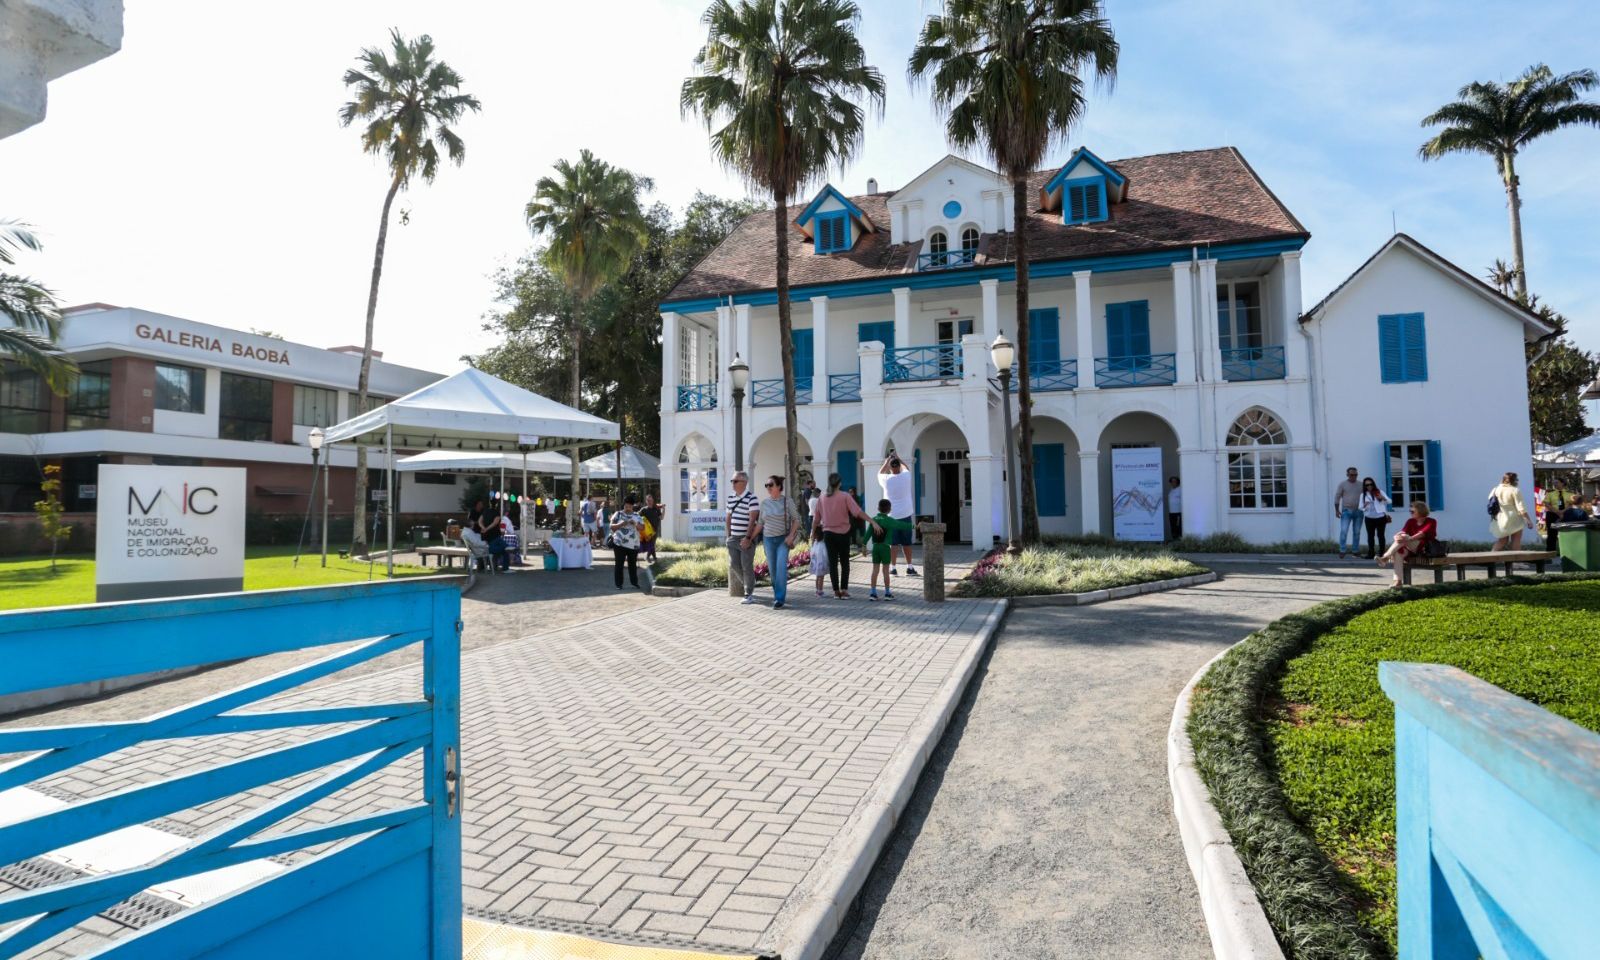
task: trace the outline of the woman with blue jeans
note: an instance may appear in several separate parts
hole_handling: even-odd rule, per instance
[[[788,551],[795,543],[801,524],[799,511],[794,502],[783,493],[784,478],[775,475],[769,477],[765,484],[766,497],[758,504],[765,554],[773,586],[773,609],[781,609],[785,606],[788,572]]]

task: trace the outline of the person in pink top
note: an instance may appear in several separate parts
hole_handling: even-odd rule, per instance
[[[826,546],[831,584],[836,598],[849,600],[850,556],[852,549],[852,518],[860,518],[863,522],[872,523],[854,498],[840,489],[841,479],[839,473],[830,473],[826,493],[819,497],[812,518],[814,540],[820,537]],[[877,530],[877,524],[870,524]]]

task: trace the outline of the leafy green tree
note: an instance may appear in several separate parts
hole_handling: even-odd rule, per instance
[[[1536,295],[1527,298],[1531,309],[1558,332],[1542,344],[1529,344],[1528,390],[1531,434],[1535,442],[1558,446],[1588,435],[1592,428],[1587,423],[1580,395],[1600,376],[1600,358],[1577,347],[1566,335],[1568,327],[1566,318],[1549,306],[1540,304]]]
[[[546,266],[562,280],[570,297],[566,351],[570,365],[569,401],[574,408],[582,408],[581,355],[591,303],[599,287],[626,272],[633,256],[643,245],[649,230],[639,200],[640,193],[653,187],[652,181],[600,160],[584,148],[575,164],[563,159],[555,164],[555,176],[544,176],[537,182],[534,197],[526,204],[525,215],[530,230],[548,240],[542,255]]]
[[[946,115],[946,137],[957,150],[982,149],[1012,185],[1016,268],[1016,347],[1018,371],[1019,472],[1022,542],[1036,542],[1040,535],[1033,475],[1029,321],[1028,181],[1053,145],[1064,139],[1072,125],[1082,119],[1086,106],[1084,83],[1086,72],[1105,83],[1114,81],[1120,48],[1098,0],[945,0],[942,13],[928,16],[907,66],[912,81],[928,80],[935,107]]]
[[[799,458],[789,274],[790,199],[834,165],[842,165],[858,152],[864,136],[864,113],[857,101],[865,99],[882,114],[886,87],[880,72],[868,64],[858,36],[859,7],[851,0],[713,0],[703,17],[708,39],[693,61],[697,74],[682,82],[680,110],[700,117],[710,133],[712,152],[721,163],[773,198],[779,331],[784,396],[789,492],[798,492]]]
[[[40,487],[44,498],[33,504],[43,537],[50,542],[51,550],[51,573],[56,573],[56,559],[60,544],[70,537],[72,526],[62,522],[64,507],[60,499],[60,493],[62,489],[61,468],[59,464],[48,464],[42,467],[43,478]]]
[[[10,360],[40,375],[56,394],[64,394],[76,369],[71,361],[58,353],[55,345],[60,336],[62,320],[60,310],[53,293],[36,280],[4,269],[14,265],[16,254],[22,250],[39,251],[41,244],[28,226],[11,220],[0,220],[0,317],[10,322],[8,326],[0,326],[0,360]]]
[[[1600,76],[1588,68],[1556,76],[1545,64],[1536,64],[1510,83],[1483,81],[1470,83],[1458,90],[1458,99],[1445,105],[1421,120],[1422,127],[1444,126],[1418,149],[1423,160],[1437,159],[1451,153],[1481,153],[1493,158],[1507,195],[1516,294],[1526,298],[1527,291],[1520,212],[1520,181],[1515,164],[1518,153],[1534,139],[1563,128],[1583,124],[1600,127],[1600,103],[1582,100],[1580,95],[1600,84]]]
[[[358,409],[366,410],[373,348],[375,315],[391,208],[397,194],[419,176],[425,184],[434,181],[442,156],[458,166],[464,161],[465,143],[452,128],[467,112],[481,109],[477,98],[459,92],[463,80],[449,65],[435,58],[434,43],[428,34],[409,41],[397,30],[391,30],[389,51],[374,46],[361,50],[357,66],[347,70],[342,80],[354,97],[339,110],[342,126],[364,120],[361,138],[363,151],[384,157],[391,178],[383,203],[371,275],[362,358],[358,382]],[[353,554],[366,552],[367,448],[358,445],[355,488]]]

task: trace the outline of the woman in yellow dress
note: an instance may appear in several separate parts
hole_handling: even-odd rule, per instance
[[[1518,486],[1518,475],[1514,472],[1508,472],[1503,475],[1501,483],[1491,491],[1490,498],[1499,504],[1498,512],[1491,519],[1490,534],[1495,540],[1492,550],[1517,550],[1521,548],[1521,542],[1524,531],[1533,527],[1534,522],[1526,507]]]

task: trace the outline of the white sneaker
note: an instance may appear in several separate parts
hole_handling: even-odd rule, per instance
[[[757,602],[753,596],[747,595],[741,600],[741,605],[751,605]]]

